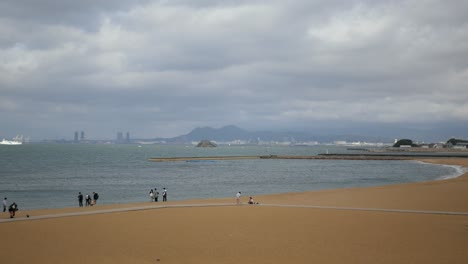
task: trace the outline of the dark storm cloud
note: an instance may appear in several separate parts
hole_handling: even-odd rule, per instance
[[[360,122],[379,124],[433,124],[439,121],[458,123],[468,121],[468,33],[467,4],[462,1],[320,1],[206,1],[1,1],[0,6],[0,117],[8,122],[1,135],[20,133],[48,137],[70,137],[75,129],[85,129],[97,137],[112,137],[115,131],[130,130],[137,136],[146,137],[167,136],[185,133],[197,126],[218,126],[233,124],[255,129],[318,126],[322,124]]]
[[[0,17],[14,20],[18,23],[29,23],[55,25],[66,25],[93,30],[98,28],[103,14],[126,11],[136,5],[148,2],[147,0],[114,0],[110,1],[104,0],[83,0],[79,1],[67,0],[55,1],[57,0],[42,0],[38,1],[32,0],[4,0],[0,2]]]

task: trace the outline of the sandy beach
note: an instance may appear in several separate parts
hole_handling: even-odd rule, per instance
[[[235,190],[230,198],[219,199],[167,202],[165,208],[150,208],[138,210],[61,217],[46,219],[32,219],[41,215],[55,215],[68,213],[144,207],[150,204],[98,205],[94,207],[28,211],[19,211],[16,219],[25,219],[26,213],[32,217],[24,221],[0,222],[2,263],[212,263],[461,263],[468,263],[468,173],[457,178],[446,180],[365,188],[355,188],[258,196],[254,197],[261,205],[247,205],[248,197],[242,197],[242,206],[235,205]],[[421,161],[441,164],[460,165],[468,168],[468,159],[459,158],[421,159]],[[8,219],[8,213],[0,213],[0,219]],[[220,206],[199,206],[204,204],[217,204]],[[181,205],[198,205],[193,207]]]

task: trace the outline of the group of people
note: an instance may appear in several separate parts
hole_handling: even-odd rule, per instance
[[[93,192],[93,194],[92,196],[88,194],[87,193],[84,197],[83,194],[80,192],[79,191],[78,197],[79,207],[83,207],[83,199],[85,202],[85,206],[92,206],[96,204],[98,199],[99,199],[99,195],[97,192]]]
[[[150,202],[158,202],[159,196],[159,190],[158,192],[157,188],[153,188],[155,189],[151,189],[149,193],[150,198]],[[167,202],[167,189],[165,188],[163,188],[162,196],[163,200],[161,201],[166,202]]]
[[[8,206],[8,204],[7,197],[5,197],[3,201],[3,212],[6,212],[7,209],[7,207],[10,215],[10,218],[14,218],[15,216],[16,211],[18,211],[18,205],[14,202]]]
[[[99,194],[97,192],[93,192],[92,196],[88,194],[84,195],[79,191],[78,197],[79,207],[83,207],[83,201],[85,201],[85,206],[92,206],[96,204],[99,198]],[[13,218],[15,216],[15,212],[18,211],[18,205],[14,202],[8,206],[7,198],[5,197],[3,201],[3,212],[6,212],[7,207],[10,214],[10,218]],[[150,190],[149,194],[151,202],[158,202],[159,196],[159,191],[155,188]],[[163,188],[162,196],[163,202],[167,202],[167,189]],[[236,204],[240,205],[241,203],[240,199],[242,195],[240,191],[236,195]],[[258,202],[254,202],[253,197],[250,197],[248,204],[259,204]]]

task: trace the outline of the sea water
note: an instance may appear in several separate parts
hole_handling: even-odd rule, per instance
[[[153,157],[245,156],[252,155],[316,155],[320,153],[348,153],[347,148],[332,146],[223,146],[215,148],[197,148],[192,146],[142,145],[97,145],[75,144],[26,144],[18,146],[0,146],[0,197],[7,197],[10,203],[14,201],[23,209],[58,208],[78,206],[77,197],[79,191],[85,194],[99,193],[98,204],[111,204],[149,201],[149,190],[156,188],[161,193],[164,186],[168,191],[168,200],[178,200],[206,198],[233,197],[239,190],[246,196],[265,194],[352,187],[361,187],[433,180],[458,176],[464,172],[458,167],[437,165],[411,161],[365,160],[291,160],[271,159],[159,162],[147,161]]]

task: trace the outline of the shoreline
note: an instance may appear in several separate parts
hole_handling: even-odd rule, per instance
[[[53,264],[58,263],[83,263],[92,262],[106,264],[147,263],[304,263],[350,264],[373,263],[385,264],[404,263],[421,263],[428,264],[451,263],[468,263],[468,219],[466,215],[468,211],[468,172],[459,177],[445,180],[379,186],[277,194],[254,197],[260,206],[246,204],[248,197],[242,197],[243,205],[235,205],[235,197],[203,200],[170,201],[167,208],[120,211],[109,213],[80,215],[65,217],[0,223],[0,231],[6,239],[0,240],[0,246],[5,252],[4,257],[11,263],[25,263],[29,262]],[[468,167],[468,159],[425,159],[421,162],[463,166]],[[79,207],[53,210],[42,210],[34,213],[60,214],[79,211]],[[111,206],[115,208],[134,208],[142,203]],[[107,205],[99,205],[85,210],[105,210]],[[209,206],[209,204],[223,204],[223,206]]]
[[[85,212],[84,213],[103,210],[115,210],[132,208],[137,207],[164,207],[164,204],[175,205],[188,204],[186,205],[199,204],[222,203],[230,203],[233,199],[226,197],[216,197],[212,198],[198,198],[178,200],[172,200],[166,203],[160,202],[156,203],[152,202],[117,203],[107,204],[99,204],[95,206],[81,207],[72,207],[46,208],[19,210],[16,218],[26,218],[26,215],[35,216],[72,213],[78,211]],[[415,184],[436,182],[456,179],[464,176],[468,178],[468,159],[466,166],[458,164],[447,164],[444,162],[440,162],[439,158],[435,159],[402,159],[405,160],[430,164],[436,164],[442,166],[448,166],[453,168],[458,172],[453,176],[440,176],[443,178],[426,181],[400,183],[381,185],[358,187],[347,187],[331,189],[311,190],[307,191],[293,192],[276,193],[257,195],[256,197],[261,199],[270,197],[291,195],[293,196],[303,194],[327,192],[338,192],[341,190],[345,191],[346,190],[376,188]],[[8,217],[0,215],[0,220]],[[451,159],[461,159],[459,158],[448,158]],[[246,156],[242,156],[243,159]]]
[[[412,184],[416,183],[433,182],[454,179],[461,177],[468,172],[468,162],[466,166],[458,164],[447,164],[443,162],[441,164],[440,158],[420,159],[422,158],[412,159],[403,158],[397,160],[404,160],[429,164],[436,164],[442,166],[446,166],[454,168],[457,172],[456,174],[445,175],[440,178],[425,181],[394,183],[382,185],[366,186],[359,186],[347,187],[328,189],[310,190],[295,192],[291,192],[273,193],[257,195],[255,196],[259,197],[301,193],[318,192],[340,190],[352,189],[371,188],[388,186]],[[111,203],[99,204],[95,206],[81,207],[81,208],[73,206],[52,208],[43,208],[27,209],[18,211],[17,215],[23,217],[27,215],[43,215],[43,212],[50,212],[54,213],[62,211],[70,212],[77,211],[93,211],[102,209],[107,210],[116,208],[137,207],[152,205],[154,204],[150,202],[143,201],[139,202],[119,203]],[[186,203],[190,204],[199,203],[210,203],[210,201],[226,201],[231,199],[227,197],[214,197],[210,198],[193,198],[178,200],[170,200],[169,204],[182,204]],[[358,160],[375,160],[363,157]],[[0,214],[0,219],[7,217]],[[160,201],[154,205],[164,204]],[[333,157],[324,158],[327,159],[337,159]],[[452,158],[455,159],[465,160],[463,158]],[[303,156],[297,156],[298,158],[303,159]],[[238,156],[242,158],[247,156]],[[349,160],[355,160],[353,157]]]
[[[464,174],[468,173],[468,167],[463,166],[459,165],[441,164],[432,162],[427,162],[419,160],[414,160],[415,162],[419,162],[427,164],[436,164],[441,166],[453,168],[456,172],[454,174],[446,175],[440,177],[432,181],[446,180],[453,179],[463,176]]]

